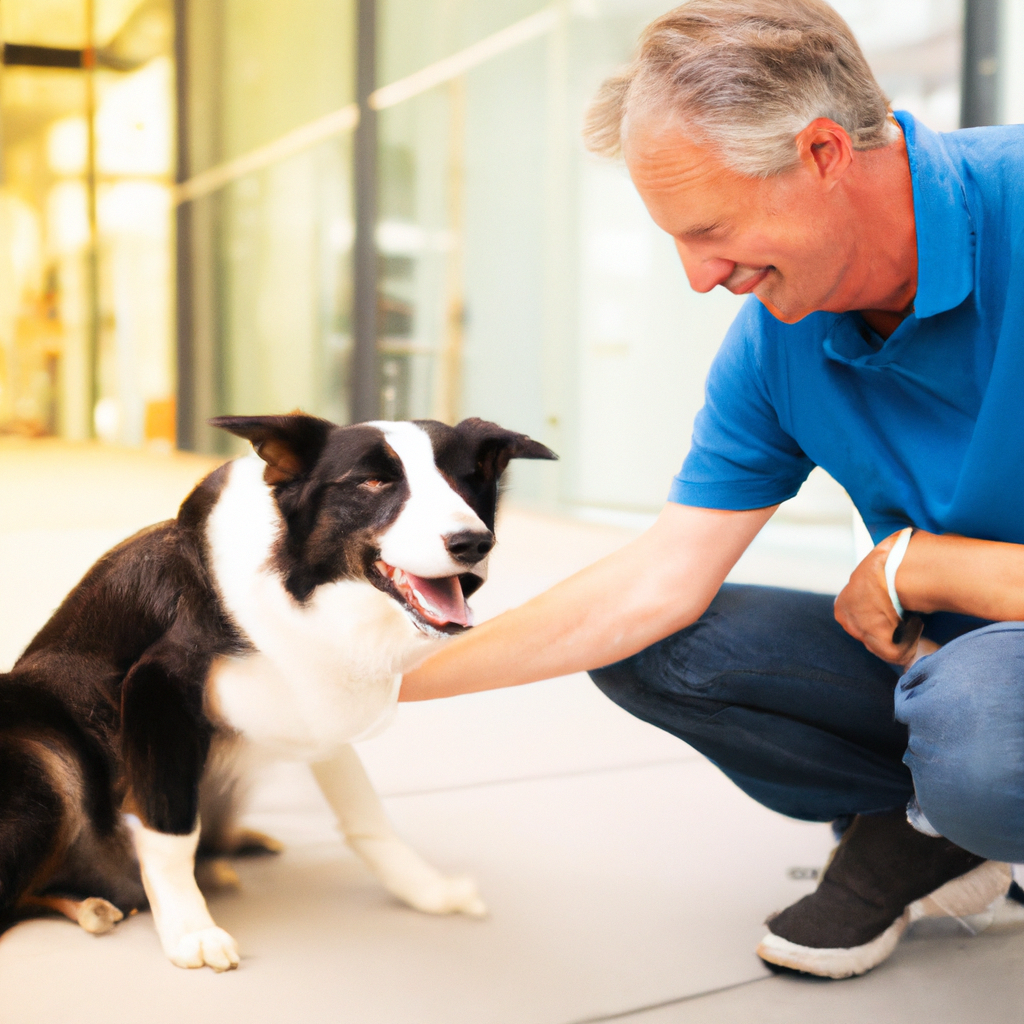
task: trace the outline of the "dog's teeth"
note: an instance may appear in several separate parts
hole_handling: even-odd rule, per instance
[[[396,584],[400,584],[405,582],[405,575],[401,569],[395,568],[393,571],[392,579]]]
[[[436,616],[440,617],[441,615],[440,611],[427,600],[420,592],[413,588],[413,593],[421,607],[428,612]]]

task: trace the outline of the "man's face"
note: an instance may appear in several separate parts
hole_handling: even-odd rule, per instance
[[[841,311],[852,308],[844,283],[853,258],[852,240],[843,200],[803,163],[770,179],[749,178],[727,167],[713,151],[686,138],[680,131],[649,120],[631,123],[624,149],[628,171],[653,220],[673,237],[692,289],[705,293],[720,284],[735,294],[754,293],[776,318],[791,324],[815,310]]]

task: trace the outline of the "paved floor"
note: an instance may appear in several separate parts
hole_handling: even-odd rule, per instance
[[[250,822],[287,842],[283,856],[237,861],[243,888],[212,896],[213,915],[241,942],[243,966],[231,975],[181,971],[164,962],[148,915],[139,915],[98,939],[59,919],[21,924],[0,939],[0,1023],[246,1021],[377,1024],[556,1024],[614,1020],[642,1024],[744,1022],[913,1024],[972,1020],[995,1024],[1024,1021],[1024,934],[967,935],[953,923],[906,940],[887,964],[862,980],[822,984],[768,975],[753,954],[764,917],[810,889],[809,870],[822,864],[830,846],[828,828],[785,820],[748,800],[692,750],[616,709],[580,676],[512,690],[402,707],[395,726],[360,750],[399,830],[442,868],[475,873],[492,913],[483,921],[431,918],[408,910],[386,895],[336,837],[326,808],[301,766],[284,766],[267,776],[254,801]],[[0,668],[5,668],[95,556],[139,526],[167,516],[210,463],[200,459],[6,440],[0,443]],[[490,582],[474,601],[479,617],[497,613],[630,539],[630,531],[509,510],[501,522]],[[772,524],[734,573],[736,579],[831,589],[840,586],[852,563],[852,545],[843,528]]]

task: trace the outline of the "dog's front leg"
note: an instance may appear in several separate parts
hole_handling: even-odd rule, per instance
[[[195,880],[195,854],[199,837],[199,827],[187,835],[175,835],[152,830],[139,823],[132,830],[143,882],[163,949],[173,964],[185,968],[210,967],[219,972],[236,968],[240,962],[236,942],[227,932],[216,926]]]
[[[414,908],[431,913],[464,913],[479,917],[487,912],[473,879],[464,876],[445,877],[396,835],[354,749],[347,745],[332,759],[312,765],[314,776],[335,813],[338,826],[348,843],[390,892]]]
[[[203,712],[202,688],[206,664],[194,654],[194,638],[187,624],[179,623],[147,651],[127,675],[122,686],[122,742],[130,793],[129,804],[139,819],[132,832],[143,881],[161,943],[169,959],[178,966],[192,968],[207,966],[221,972],[236,967],[240,961],[234,939],[215,925],[194,877],[194,865],[199,836],[199,788],[209,750],[212,729]]]

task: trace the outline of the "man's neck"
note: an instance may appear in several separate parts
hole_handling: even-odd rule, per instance
[[[858,153],[858,173],[850,179],[851,195],[861,227],[858,264],[862,267],[860,284],[852,308],[860,311],[865,321],[883,338],[888,338],[913,310],[918,278],[917,244],[912,182],[905,142],[901,140],[882,149]]]
[[[878,335],[887,340],[899,326],[913,311],[913,302],[909,307],[898,313],[882,310],[861,310],[860,314],[865,321]]]

